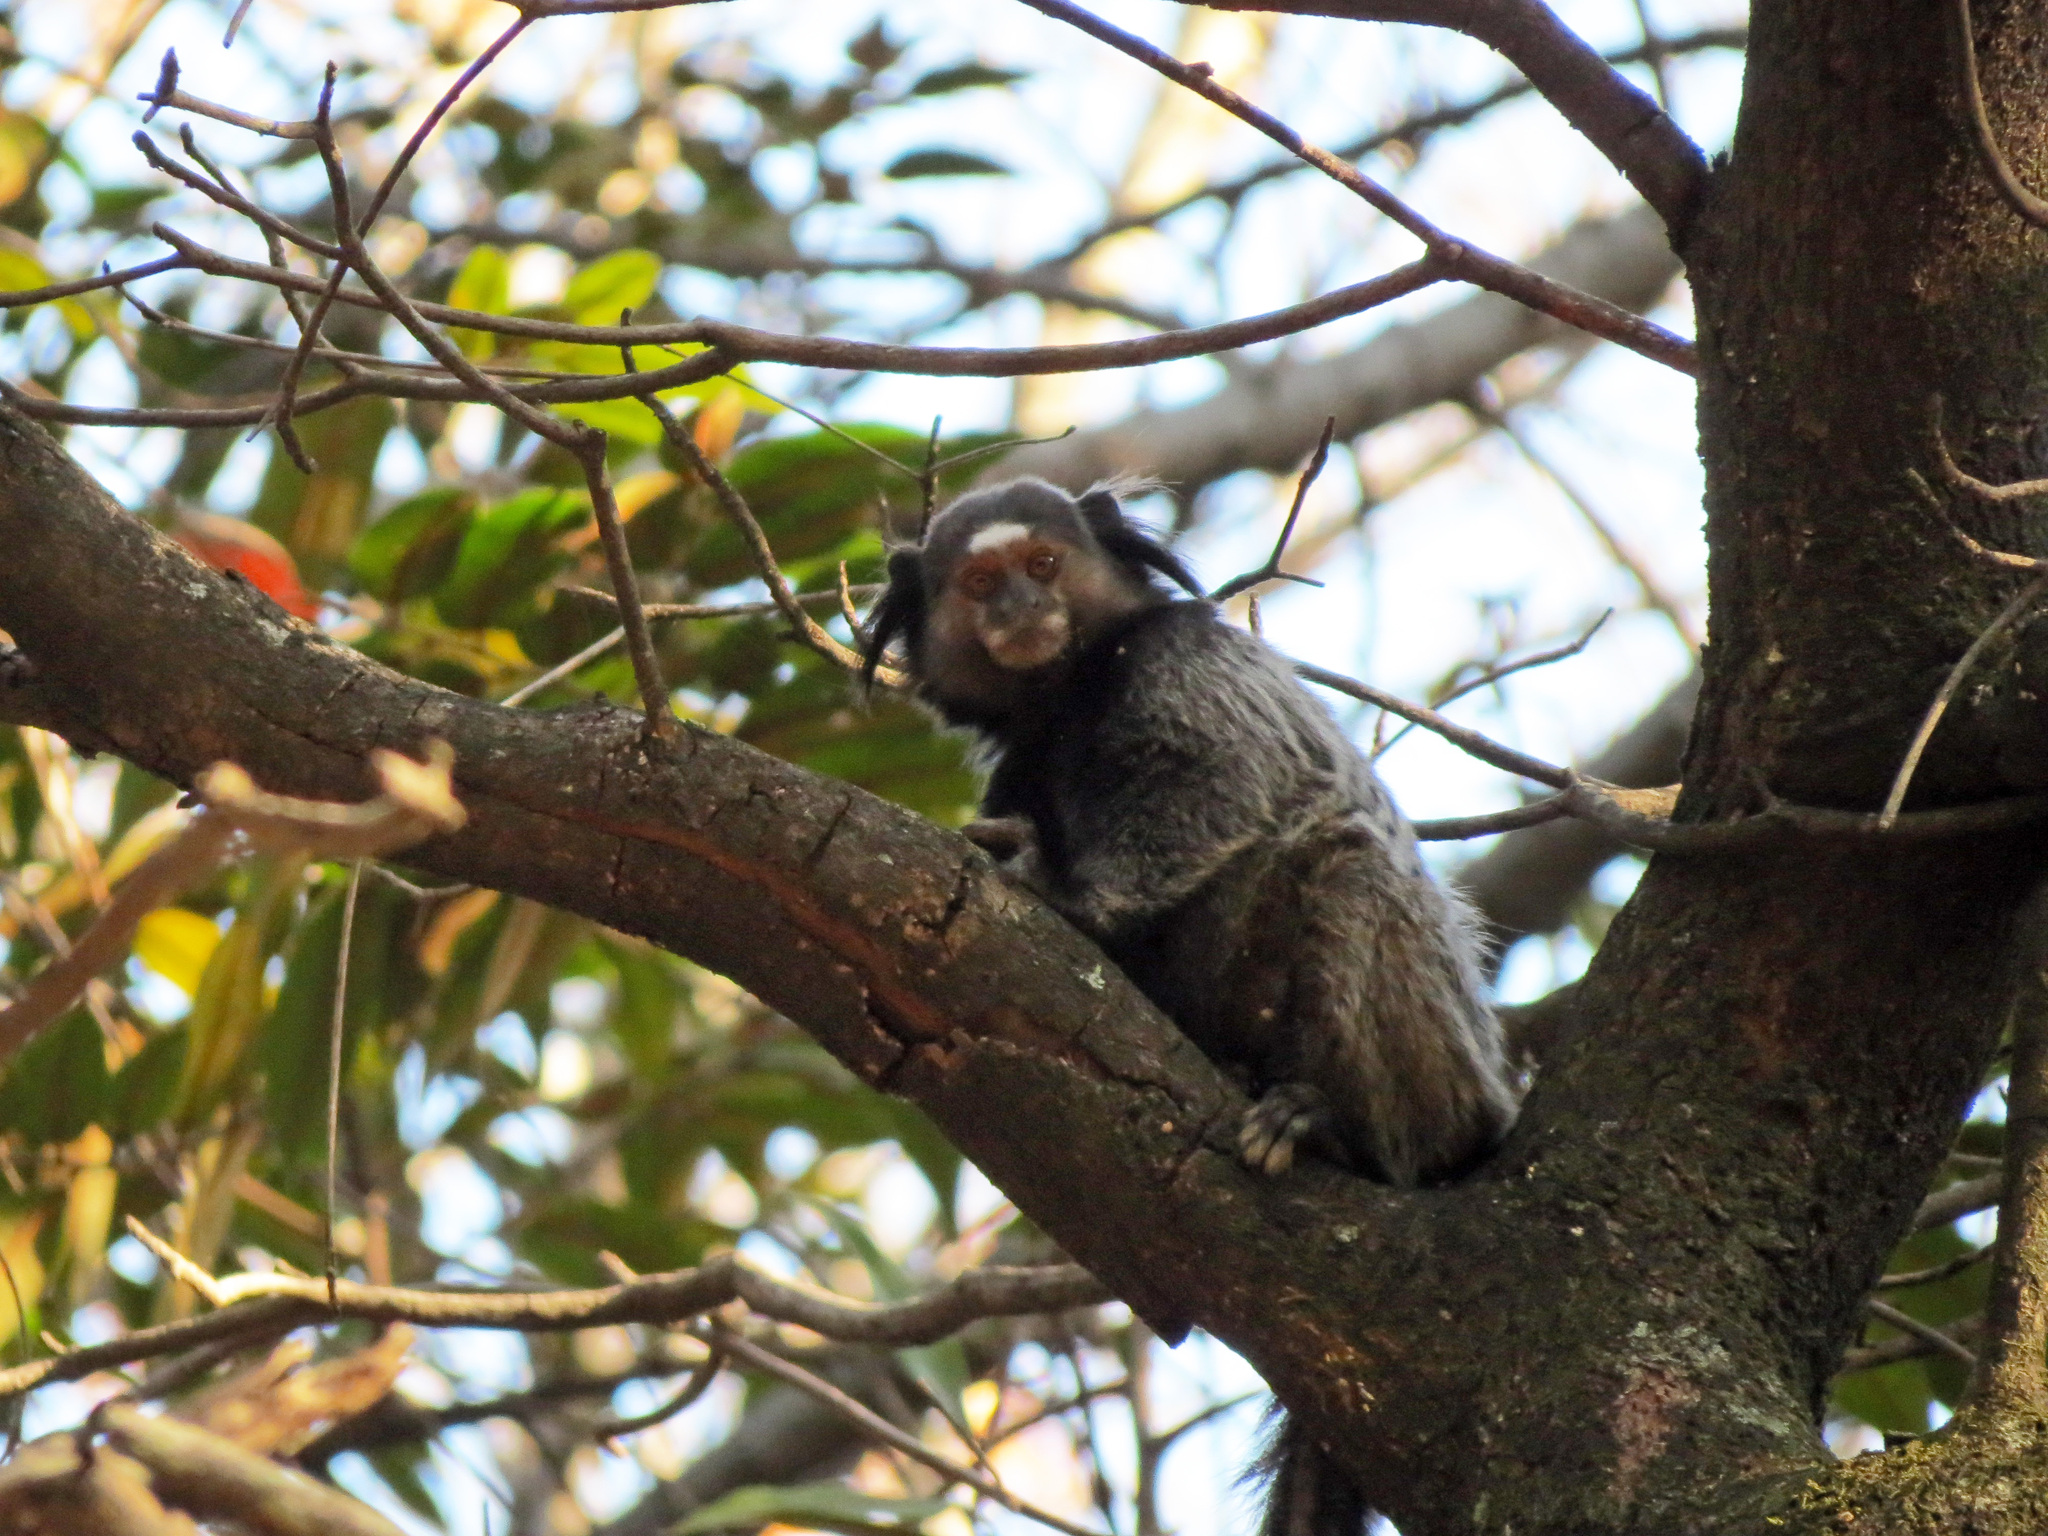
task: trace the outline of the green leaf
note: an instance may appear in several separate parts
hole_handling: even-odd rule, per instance
[[[447,301],[451,307],[495,315],[507,313],[509,305],[509,261],[503,249],[490,245],[480,245],[472,251],[455,277]],[[464,328],[452,328],[450,335],[466,356],[479,362],[494,356],[498,339],[495,333]]]
[[[559,404],[552,407],[554,414],[599,428],[612,437],[643,447],[652,447],[663,439],[662,427],[650,409],[638,400],[619,399]]]
[[[449,573],[474,515],[475,497],[462,487],[445,486],[428,489],[394,506],[360,535],[347,558],[350,570],[366,591],[386,602],[399,602],[432,591]]]
[[[652,252],[639,249],[625,249],[605,256],[576,272],[569,282],[563,302],[580,324],[617,324],[623,310],[640,308],[653,295],[662,271],[661,259]]]
[[[927,73],[910,86],[906,94],[913,96],[931,96],[984,87],[1004,87],[1028,76],[1028,71],[1005,69],[977,63],[965,63],[937,69]]]
[[[535,488],[479,513],[464,534],[451,572],[434,593],[434,606],[444,622],[461,629],[516,625],[536,610],[535,590],[548,577],[568,563],[570,556],[558,547],[561,535],[582,524],[589,514],[587,500],[579,494],[550,488]]]
[[[749,502],[785,569],[810,558],[844,554],[846,540],[877,528],[882,495],[901,508],[915,507],[918,494],[915,471],[925,461],[926,436],[883,424],[851,424],[838,429],[844,436],[818,431],[759,439],[738,451],[726,468],[727,478]],[[700,591],[727,585],[756,574],[743,540],[727,522],[713,524],[691,552],[686,568]],[[941,491],[948,494],[963,488],[990,463],[984,458],[941,476]],[[941,457],[999,440],[991,434],[967,434],[940,445]],[[905,468],[900,474],[844,437],[869,445]]]
[[[898,158],[883,173],[896,180],[956,176],[1010,175],[1010,169],[996,161],[971,153],[952,149],[930,148],[910,152]]]
[[[106,1127],[117,1139],[156,1129],[168,1115],[175,1090],[181,1077],[190,1037],[183,1028],[163,1031],[152,1036],[112,1079]]]
[[[904,1532],[954,1506],[944,1498],[890,1498],[863,1493],[833,1481],[781,1486],[754,1486],[737,1489],[693,1513],[673,1528],[673,1536],[693,1536],[700,1532],[756,1529],[771,1522],[851,1532],[859,1536],[878,1531]]]
[[[44,1030],[12,1059],[0,1081],[0,1128],[20,1134],[29,1146],[68,1141],[106,1117],[111,1099],[102,1035],[91,1014],[81,1005]]]

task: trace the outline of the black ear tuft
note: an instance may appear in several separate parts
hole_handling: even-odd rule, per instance
[[[1133,523],[1125,515],[1114,493],[1102,487],[1087,492],[1075,505],[1104,550],[1141,577],[1146,568],[1159,572],[1195,597],[1204,596],[1204,588],[1176,555]]]
[[[888,586],[871,612],[861,674],[863,692],[871,695],[876,671],[890,642],[901,634],[914,650],[926,623],[921,550],[912,547],[893,550],[887,561]]]

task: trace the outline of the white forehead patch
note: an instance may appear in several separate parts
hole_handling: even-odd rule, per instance
[[[1020,523],[1004,521],[992,523],[976,532],[969,540],[967,547],[969,554],[978,554],[988,549],[1030,538],[1030,530]]]

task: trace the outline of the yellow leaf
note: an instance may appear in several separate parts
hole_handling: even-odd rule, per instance
[[[497,900],[498,892],[479,888],[449,902],[436,914],[419,946],[419,958],[422,968],[432,977],[438,978],[446,973],[452,961],[454,947],[463,932],[487,913]]]
[[[74,1303],[88,1296],[104,1256],[120,1178],[110,1165],[83,1167],[75,1173],[68,1186],[62,1224],[62,1250],[68,1261],[69,1287]]]
[[[664,470],[657,470],[625,477],[618,482],[614,492],[621,522],[628,521],[643,508],[671,490],[680,483],[677,474]]]
[[[451,307],[494,315],[506,312],[509,290],[509,261],[504,251],[496,246],[480,245],[469,254],[451,287],[447,301]],[[450,334],[467,357],[477,361],[487,360],[495,354],[498,337],[493,332],[454,328]]]
[[[692,427],[694,438],[706,457],[715,461],[721,459],[731,447],[748,408],[748,392],[740,387],[730,385],[707,399],[696,415]]]
[[[142,963],[180,988],[189,997],[196,995],[200,978],[222,935],[213,921],[183,908],[164,908],[147,914],[138,926],[133,950]]]
[[[45,1215],[40,1209],[0,1216],[0,1345],[10,1341],[21,1331],[24,1321],[35,1328],[46,1274],[34,1244]]]
[[[272,930],[279,911],[299,892],[308,858],[303,852],[261,861],[227,935],[214,948],[199,975],[188,1020],[189,1043],[169,1116],[178,1126],[189,1126],[200,1122],[242,1078],[249,1048],[265,1013],[264,971],[270,953]]]

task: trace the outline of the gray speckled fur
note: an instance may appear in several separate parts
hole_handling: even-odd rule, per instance
[[[1337,1142],[1359,1170],[1400,1185],[1454,1176],[1493,1149],[1516,1113],[1497,1020],[1485,998],[1471,914],[1424,870],[1411,831],[1365,760],[1277,653],[1197,600],[1172,601],[1148,583],[1145,569],[1094,537],[1121,513],[1104,493],[1076,505],[1040,482],[1022,481],[965,497],[935,520],[916,572],[918,614],[898,622],[910,640],[909,668],[942,716],[980,731],[992,764],[983,816],[1028,820],[1037,837],[1012,868],[1107,952],[1213,1058],[1240,1073],[1255,1094],[1306,1083],[1326,1099]],[[1038,527],[1117,571],[1121,598],[1072,615],[1074,640],[1066,655],[1028,675],[1005,678],[999,696],[964,683],[955,658],[935,656],[925,611],[944,591],[947,557],[979,526],[1009,519]]]

